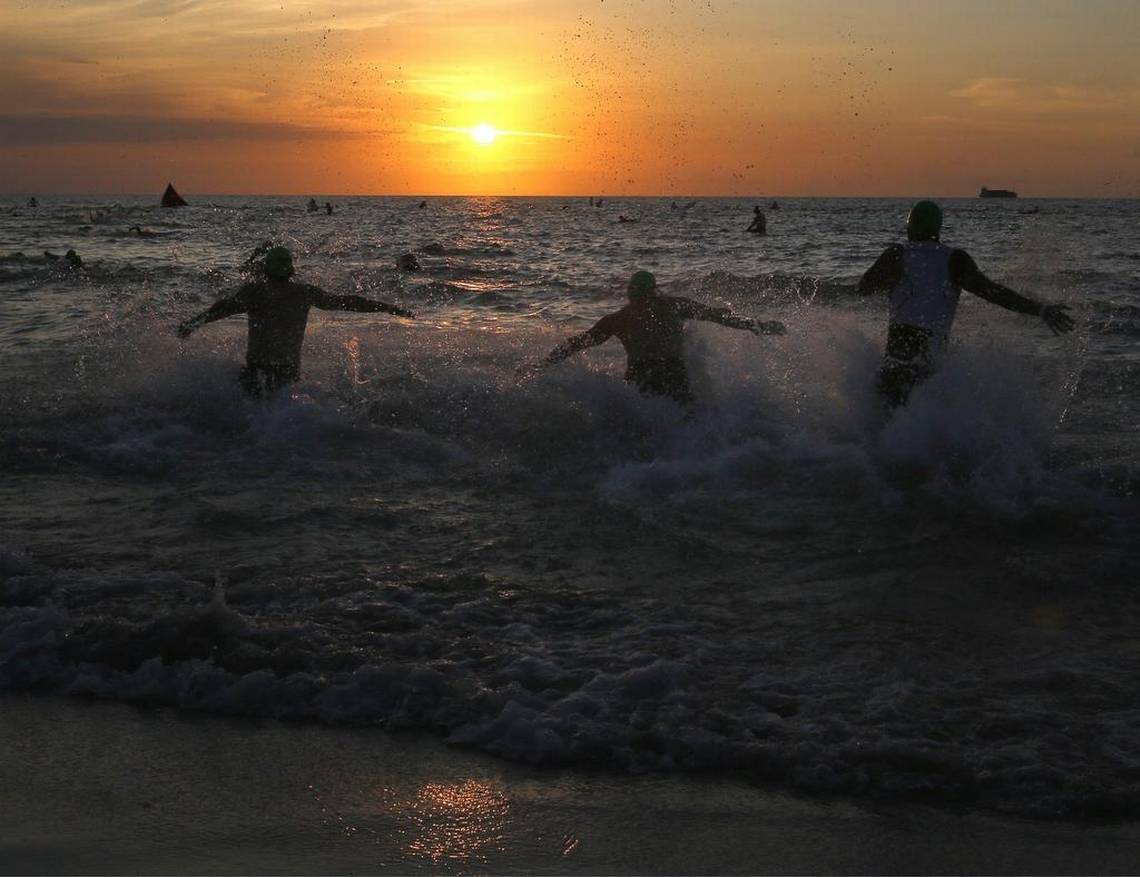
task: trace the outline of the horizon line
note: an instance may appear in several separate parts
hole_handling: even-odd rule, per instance
[[[1011,199],[984,199],[977,195],[942,194],[923,192],[912,194],[872,195],[814,195],[773,193],[736,195],[712,194],[639,194],[577,193],[570,194],[468,193],[383,193],[251,192],[195,192],[191,190],[180,190],[180,194],[201,198],[219,197],[298,198],[391,198],[421,199],[507,198],[556,199],[590,199],[623,200],[646,199],[669,200],[868,200],[904,200],[923,198],[955,200],[1016,201],[1039,200],[1140,200],[1140,195],[1020,195]],[[161,198],[162,192],[70,192],[0,191],[0,198],[47,198],[92,197]]]

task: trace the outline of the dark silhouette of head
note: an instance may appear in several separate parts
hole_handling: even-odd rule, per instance
[[[397,268],[402,271],[420,271],[421,267],[415,254],[408,251],[397,258]]]
[[[914,204],[908,216],[907,223],[907,236],[909,241],[939,240],[943,217],[942,210],[935,202],[928,200],[921,200]]]
[[[270,280],[287,281],[294,273],[294,267],[291,252],[285,246],[273,246],[264,255],[264,273]]]
[[[627,294],[631,303],[639,303],[649,300],[657,295],[657,283],[653,274],[644,270],[639,270],[632,275],[628,285]]]

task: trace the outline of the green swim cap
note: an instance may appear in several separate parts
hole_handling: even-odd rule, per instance
[[[634,273],[631,277],[628,287],[628,295],[631,300],[639,300],[651,297],[655,294],[657,285],[655,277],[651,272],[641,270]]]
[[[292,256],[289,250],[283,246],[274,246],[267,251],[264,258],[264,272],[269,278],[279,280],[287,280],[293,275],[294,271]]]
[[[921,200],[914,204],[907,219],[907,238],[912,241],[929,240],[938,240],[940,233],[943,216],[941,208],[934,202],[929,200]]]

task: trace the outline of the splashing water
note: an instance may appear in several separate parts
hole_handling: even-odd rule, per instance
[[[748,202],[708,200],[682,212],[646,199],[637,231],[620,230],[597,209],[558,199],[441,199],[427,212],[402,199],[349,199],[330,218],[275,199],[221,199],[167,219],[139,205],[45,204],[33,216],[4,215],[5,239],[27,252],[76,247],[87,266],[78,273],[15,257],[0,263],[3,343],[0,595],[0,684],[221,711],[419,728],[511,758],[635,769],[723,769],[808,790],[966,801],[1038,815],[1136,812],[1140,797],[1131,629],[1136,617],[1136,269],[1118,213],[1095,202],[1044,202],[1033,216],[974,202],[948,205],[948,232],[993,276],[1045,298],[1069,299],[1084,325],[1075,336],[1054,340],[1040,323],[965,298],[945,368],[888,421],[874,393],[885,319],[883,303],[853,298],[855,279],[889,241],[906,205],[899,201],[786,201],[768,239],[747,239]],[[171,329],[237,279],[244,254],[267,237],[291,242],[304,281],[395,301],[418,312],[417,322],[313,311],[305,347],[305,379],[268,403],[244,399],[235,382],[245,331],[240,319],[214,324],[181,343]],[[524,379],[518,369],[621,303],[622,281],[637,267],[654,269],[667,290],[789,325],[786,337],[761,337],[696,323],[687,328],[687,357],[699,405],[692,413],[629,388],[616,342]],[[423,274],[397,274],[394,256],[416,250]],[[142,239],[119,232],[142,221],[165,235]],[[1058,241],[1091,257],[1061,263]]]

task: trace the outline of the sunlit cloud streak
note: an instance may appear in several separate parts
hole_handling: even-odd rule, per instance
[[[495,127],[494,132],[495,137],[521,137],[544,138],[564,140],[573,139],[567,135],[556,133],[502,129]],[[456,133],[471,134],[475,126],[463,127],[432,125],[423,125],[422,127],[432,130]]]
[[[112,143],[152,143],[186,141],[299,141],[334,140],[388,133],[380,130],[358,131],[274,122],[245,122],[227,119],[194,119],[141,116],[53,116],[0,114],[0,146],[13,146]]]

